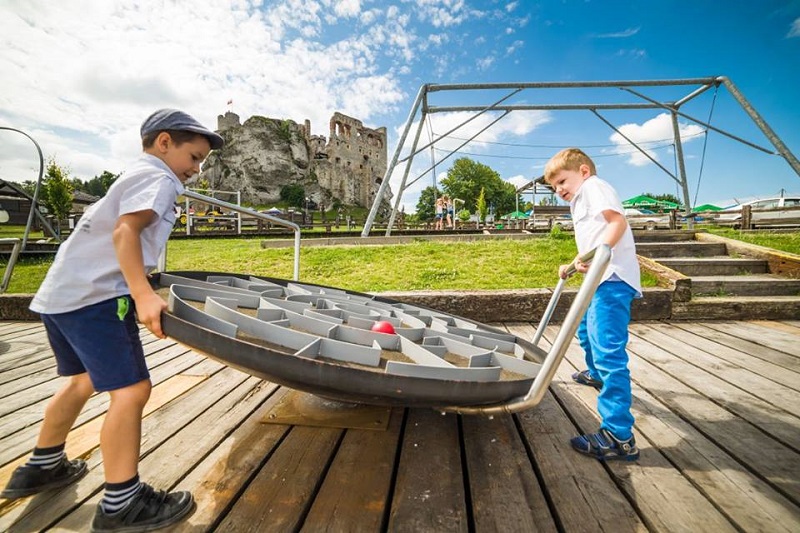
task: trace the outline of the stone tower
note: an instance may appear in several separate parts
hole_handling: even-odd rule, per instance
[[[327,159],[328,164],[318,164],[316,170],[320,185],[330,190],[333,195],[348,202],[358,203],[363,206],[371,206],[387,167],[386,128],[371,129],[364,126],[360,120],[335,112],[330,121],[330,135],[324,150],[320,150],[321,138],[309,139],[315,160]],[[343,179],[348,173],[352,179]]]

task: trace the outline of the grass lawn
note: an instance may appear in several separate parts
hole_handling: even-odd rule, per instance
[[[574,257],[576,249],[571,233],[519,241],[509,240],[451,243],[420,240],[406,244],[379,246],[338,246],[301,248],[300,280],[364,292],[419,290],[488,290],[553,287],[557,282],[557,268]],[[261,249],[261,238],[224,239],[173,240],[168,243],[167,266],[169,270],[202,270],[232,272],[291,279],[293,266],[293,249]],[[800,255],[800,232],[784,233],[745,233],[725,228],[711,228],[713,233]],[[8,293],[35,293],[51,263],[52,258],[24,258],[16,265]],[[642,281],[644,287],[656,286],[657,278],[643,272]],[[577,276],[569,283],[575,287],[580,283],[581,277]],[[7,226],[1,236],[14,236]]]

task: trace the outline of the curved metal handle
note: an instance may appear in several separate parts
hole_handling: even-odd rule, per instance
[[[510,400],[505,403],[486,406],[450,406],[439,410],[460,414],[481,415],[509,414],[525,410],[535,406],[540,402],[552,380],[558,366],[562,361],[567,349],[575,334],[581,319],[588,308],[611,258],[611,249],[608,245],[603,244],[579,258],[583,262],[589,259],[589,253],[593,259],[585,278],[551,347],[528,393],[523,397]]]

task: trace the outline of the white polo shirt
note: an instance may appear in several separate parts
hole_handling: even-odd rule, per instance
[[[157,220],[144,229],[140,237],[146,273],[155,268],[161,251],[165,245],[175,222],[174,202],[184,190],[183,184],[162,160],[149,154],[142,154],[112,186],[104,197],[86,210],[72,234],[60,247],[54,262],[29,306],[32,311],[51,314],[71,311],[129,293],[129,289],[121,272],[112,238],[114,228],[120,215],[146,210],[155,211]]]
[[[604,234],[608,225],[602,213],[607,210],[612,210],[624,215],[624,210],[616,192],[611,185],[596,176],[592,176],[584,181],[570,204],[577,246],[580,254],[584,254],[602,244]],[[637,298],[642,296],[639,264],[637,259],[632,231],[628,225],[624,233],[612,250],[611,260],[601,280],[606,281],[613,276],[625,282],[637,291]]]

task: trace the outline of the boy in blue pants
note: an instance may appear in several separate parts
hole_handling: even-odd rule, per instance
[[[108,392],[111,401],[99,436],[106,486],[92,523],[92,531],[148,531],[169,525],[185,517],[194,507],[191,493],[157,491],[138,479],[142,413],[152,388],[136,321],[137,317],[154,335],[164,338],[159,317],[168,304],[154,292],[146,274],[154,268],[175,223],[174,204],[186,180],[196,174],[211,149],[220,149],[225,141],[184,112],[163,108],[147,118],[140,128],[144,153],[112,186],[104,197],[86,211],[72,234],[60,247],[54,262],[32,302],[31,310],[40,313],[56,358],[58,373],[68,380],[49,402],[33,453],[26,464],[16,468],[0,497],[10,499],[21,498],[75,482],[88,472],[83,460],[68,460],[64,452],[67,435],[88,399],[95,392]]]
[[[600,389],[597,403],[602,422],[598,433],[583,435],[571,439],[571,445],[576,451],[603,460],[618,459],[632,461],[638,459],[639,453],[632,431],[634,419],[631,413],[631,387],[626,348],[632,299],[641,297],[640,273],[632,232],[625,218],[622,205],[614,189],[606,182],[597,177],[594,162],[578,148],[568,148],[556,154],[545,166],[545,181],[551,185],[559,196],[570,204],[579,256],[605,243],[611,247],[612,257],[599,286],[578,328],[578,336],[588,368],[571,376],[576,382]],[[585,273],[589,267],[576,260],[577,270]],[[559,274],[564,279],[568,265],[561,265]]]

